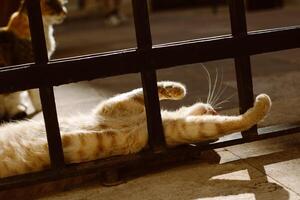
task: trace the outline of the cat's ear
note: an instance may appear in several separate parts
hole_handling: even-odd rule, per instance
[[[27,12],[26,5],[26,0],[21,0],[20,5],[18,9],[18,12],[23,13]]]

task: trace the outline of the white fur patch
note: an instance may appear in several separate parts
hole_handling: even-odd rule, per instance
[[[213,136],[217,134],[217,129],[215,124],[211,123],[206,123],[204,124],[203,125],[203,130],[200,132],[202,132],[207,136]]]

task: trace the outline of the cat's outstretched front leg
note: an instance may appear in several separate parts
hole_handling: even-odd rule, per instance
[[[269,111],[271,107],[271,101],[268,95],[262,94],[257,96],[253,107],[249,109],[246,113],[236,116],[207,115],[195,116],[191,116],[183,117],[177,116],[173,118],[169,116],[167,118],[163,118],[163,122],[166,139],[168,145],[172,146],[180,144],[206,141],[218,138],[224,135],[232,133],[246,130],[250,128],[261,120],[266,116]]]
[[[110,117],[123,117],[143,113],[145,108],[144,107],[144,100],[143,89],[139,88],[126,93],[121,94],[111,98],[107,100],[102,103],[96,108],[94,112],[103,116]],[[158,82],[157,87],[158,85],[158,90],[159,100],[165,100],[167,99],[172,100],[176,100],[181,99],[185,96],[186,92],[185,86],[181,83],[168,81],[161,81],[163,82]]]

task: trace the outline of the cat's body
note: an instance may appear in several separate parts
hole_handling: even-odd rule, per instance
[[[33,62],[33,54],[28,16],[25,7],[24,2],[22,2],[18,11],[12,14],[7,26],[0,28],[0,67],[3,66],[15,65]],[[55,49],[55,41],[53,33],[53,24],[61,23],[65,17],[66,13],[66,9],[64,6],[64,1],[60,0],[41,0],[40,2],[43,19],[44,29],[47,48],[49,59]],[[0,95],[0,118],[8,120],[13,118],[20,114],[25,112],[26,107],[22,105],[20,94],[20,92],[13,93]],[[39,98],[38,90],[29,90],[28,93],[36,112],[41,110],[41,104]]]
[[[60,126],[64,155],[66,163],[78,163],[118,155],[124,155],[138,152],[146,146],[148,138],[146,118],[143,95],[142,89],[137,89],[130,92],[118,95],[100,103],[93,112],[85,116],[78,116],[61,120]],[[166,142],[169,147],[189,143],[194,143],[216,139],[222,136],[233,132],[245,130],[254,125],[265,117],[271,106],[271,101],[268,96],[263,94],[258,96],[255,101],[254,106],[242,115],[236,116],[224,116],[218,115],[210,105],[202,103],[197,103],[188,107],[183,107],[176,111],[161,111]],[[50,164],[44,124],[42,122],[28,121],[21,121],[21,122],[5,124],[0,127],[0,177],[4,177],[31,172],[38,171],[49,168]],[[158,82],[160,100],[166,99],[175,100],[185,97],[185,87],[179,83],[171,82]]]

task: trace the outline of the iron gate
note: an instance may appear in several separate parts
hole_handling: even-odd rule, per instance
[[[163,132],[156,81],[156,70],[175,66],[228,58],[234,58],[236,73],[240,106],[240,111],[243,112],[253,105],[253,91],[250,58],[251,55],[300,47],[300,26],[284,27],[273,29],[247,32],[244,2],[243,0],[229,0],[232,35],[219,36],[166,44],[152,45],[152,41],[147,4],[147,0],[132,0],[137,44],[137,48],[127,49],[117,51],[49,61],[47,56],[47,52],[44,35],[39,0],[29,0],[27,3],[33,47],[35,58],[35,63],[7,67],[0,69],[0,92],[9,92],[39,87],[48,141],[51,169],[45,171],[0,179],[0,190],[17,187],[91,173],[98,171],[107,171],[113,174],[116,169],[134,162],[156,161],[195,152],[249,142],[292,133],[300,132],[300,125],[279,125],[257,129],[255,126],[240,138],[210,144],[188,145],[170,149],[166,148]],[[121,156],[84,163],[65,165],[53,90],[53,86],[75,82],[124,74],[140,72],[144,91],[149,137],[150,150],[127,156]]]

